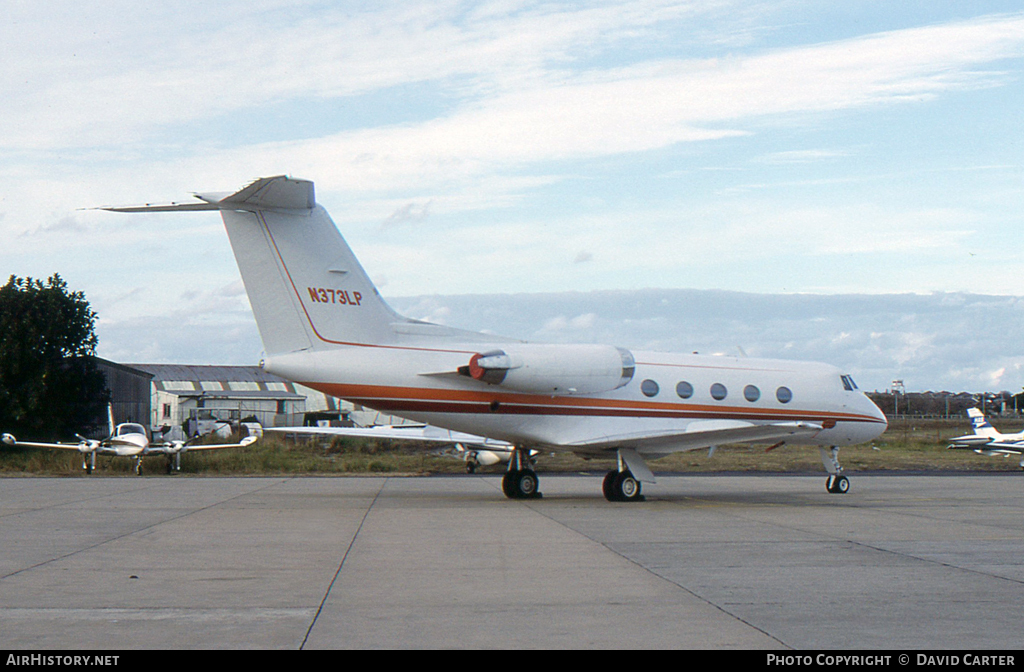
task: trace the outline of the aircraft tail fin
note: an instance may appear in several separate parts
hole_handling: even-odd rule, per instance
[[[988,421],[984,414],[978,408],[971,408],[967,410],[974,434],[991,438],[997,438],[999,433]]]
[[[226,194],[194,194],[199,202],[102,208],[119,212],[155,212],[220,210],[267,354],[271,355],[346,345],[392,343],[396,338],[395,323],[409,321],[396,314],[384,301],[325,210],[316,203],[313,182],[283,176],[258,179],[237,192]]]

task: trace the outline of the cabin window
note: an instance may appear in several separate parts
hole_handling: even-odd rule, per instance
[[[658,384],[654,381],[650,379],[645,379],[641,384],[641,390],[644,395],[648,397],[654,397],[659,393],[660,389]]]
[[[676,384],[676,391],[678,396],[683,399],[689,399],[693,394],[694,390],[693,386],[689,382],[682,381]]]
[[[744,397],[747,401],[752,403],[758,401],[760,397],[760,389],[753,385],[747,385],[744,389]]]
[[[792,391],[787,387],[783,386],[778,388],[776,394],[777,400],[781,403],[789,403],[792,399]]]
[[[716,383],[711,386],[710,391],[712,397],[717,400],[724,400],[728,393],[727,389],[724,384]]]

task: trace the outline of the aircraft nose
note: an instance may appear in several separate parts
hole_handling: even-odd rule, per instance
[[[872,423],[873,433],[867,440],[875,439],[886,431],[888,425],[886,416],[881,410],[867,395],[863,395],[863,399],[865,403],[865,412],[873,417],[878,422]]]

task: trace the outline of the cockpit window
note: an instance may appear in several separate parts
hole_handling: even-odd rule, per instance
[[[854,391],[858,389],[856,384],[850,375],[842,375],[841,377],[843,384],[845,390],[850,391]]]

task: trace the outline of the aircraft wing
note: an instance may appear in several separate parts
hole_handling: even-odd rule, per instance
[[[199,450],[209,450],[227,448],[244,447],[248,446],[257,441],[258,437],[256,436],[247,436],[237,443],[225,444],[198,444],[186,445],[182,451],[183,452],[189,452]]]
[[[48,443],[19,441],[12,435],[6,433],[2,435],[2,442],[6,445],[11,446],[35,448],[48,448],[82,451],[84,447],[87,450],[91,450],[98,446],[99,442],[92,442],[85,440],[75,443]]]
[[[951,448],[974,448],[992,443],[992,438],[982,435],[972,434],[952,438],[948,440]]]
[[[782,441],[792,437],[812,435],[823,430],[822,424],[802,421],[777,423],[759,425],[743,421],[725,420],[709,420],[691,422],[684,431],[669,431],[661,433],[627,434],[595,438],[563,445],[567,447],[587,449],[602,449],[633,448],[642,453],[668,453],[699,449],[726,443],[749,443]]]
[[[1017,454],[1024,454],[1024,441],[1002,441],[989,439],[984,441],[977,441],[963,440],[971,437],[958,437],[950,440],[949,449],[966,449],[996,453]]]
[[[325,435],[398,440],[409,440],[447,443],[499,449],[511,449],[513,444],[476,435],[442,429],[428,425],[381,425],[370,427],[266,427],[262,431],[295,434]]]
[[[245,447],[255,442],[259,438],[256,436],[247,436],[237,443],[223,444],[184,444],[180,443],[152,444],[148,447],[146,454],[174,454],[194,451],[199,450],[207,450],[229,448]]]
[[[974,450],[976,452],[989,456],[1003,455],[1004,456],[1024,454],[1024,446],[1019,446],[1014,448],[1000,447],[985,447]]]

